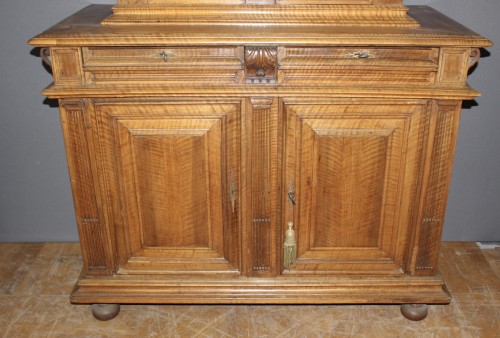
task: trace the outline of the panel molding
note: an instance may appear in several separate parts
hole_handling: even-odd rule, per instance
[[[429,103],[425,101],[401,101],[387,102],[378,106],[372,106],[369,100],[359,100],[347,103],[326,101],[311,103],[306,100],[290,100],[285,105],[285,181],[294,178],[298,200],[296,208],[300,214],[294,216],[294,223],[298,229],[298,250],[297,269],[284,272],[288,275],[317,273],[314,270],[324,270],[320,273],[350,273],[355,274],[361,272],[402,274],[404,270],[407,244],[413,222],[411,203],[416,202],[418,182],[418,164],[422,156],[426,122]],[[325,241],[328,234],[317,233],[318,220],[313,215],[320,215],[330,204],[321,207],[318,193],[327,191],[318,180],[318,170],[332,153],[326,153],[320,149],[322,137],[329,144],[327,151],[336,151],[342,149],[330,144],[335,139],[341,140],[347,138],[354,142],[360,142],[360,151],[365,149],[368,144],[361,146],[365,140],[382,138],[380,146],[389,147],[379,150],[384,157],[381,164],[384,173],[375,175],[384,177],[383,187],[377,188],[382,194],[380,207],[385,206],[380,217],[380,226],[377,231],[379,240],[367,239],[366,243],[359,239],[359,243],[349,242],[333,244]],[[355,231],[356,236],[372,236],[361,229]],[[353,230],[344,223],[340,228],[348,231]],[[290,212],[288,205],[282,213],[287,216]],[[349,201],[348,194],[337,198]],[[404,199],[409,201],[399,206],[397,202]],[[346,177],[338,177],[339,182],[345,182]],[[314,236],[320,236],[322,243],[317,242]],[[336,186],[335,189],[346,192],[344,188]],[[349,153],[350,162],[355,154]],[[361,163],[365,163],[368,158],[364,157]]]
[[[113,215],[123,215],[114,223],[120,248],[119,258],[120,264],[119,274],[178,273],[239,273],[240,255],[238,251],[240,215],[238,197],[232,205],[229,189],[232,181],[237,195],[239,190],[241,151],[241,102],[235,100],[222,102],[193,100],[140,103],[142,101],[118,102],[96,101],[94,116],[97,128],[101,129],[98,142],[101,147],[102,177],[110,200],[117,200],[108,211]],[[169,172],[169,164],[176,162],[176,171]],[[161,211],[176,205],[167,215]],[[192,207],[198,213],[188,212]],[[153,179],[153,175],[160,175]]]

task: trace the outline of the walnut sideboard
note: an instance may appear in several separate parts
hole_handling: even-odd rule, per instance
[[[480,49],[492,43],[427,6],[404,6],[400,0],[294,0],[262,1],[122,0],[115,6],[91,5],[29,41],[40,48],[43,59],[52,67],[54,82],[42,93],[59,101],[59,105],[84,264],[82,273],[70,298],[73,303],[91,304],[96,319],[109,320],[118,314],[120,304],[212,304],[216,303],[261,304],[401,304],[404,316],[417,321],[427,316],[427,304],[447,304],[451,299],[436,268],[462,100],[471,100],[479,94],[466,84],[467,72],[480,58]]]

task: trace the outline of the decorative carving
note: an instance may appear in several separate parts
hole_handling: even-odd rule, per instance
[[[78,110],[81,111],[85,106],[85,102],[82,100],[63,100],[60,102],[60,106],[64,108],[68,111]]]
[[[45,47],[40,49],[40,56],[45,64],[51,68],[52,68],[52,64],[51,60],[50,49]]]
[[[470,54],[471,60],[468,67],[470,69],[477,64],[479,60],[481,55],[480,54],[480,50],[479,48],[475,48],[471,50]]]
[[[245,65],[246,83],[251,84],[257,83],[258,84],[277,84],[277,70],[278,66],[277,59],[277,47],[245,47]]]

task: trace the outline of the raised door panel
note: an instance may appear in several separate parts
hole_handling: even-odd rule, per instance
[[[351,104],[334,103],[328,104],[284,104],[285,129],[285,181],[287,185],[283,196],[295,195],[295,204],[285,200],[286,210],[283,215],[285,220],[293,220],[296,232],[298,257],[295,268],[284,273],[369,273],[400,274],[404,272],[409,236],[414,220],[413,207],[417,201],[418,174],[421,160],[428,105],[425,101],[409,103],[388,103],[359,101]]]
[[[120,269],[117,273],[190,273],[195,272],[239,273],[238,239],[239,235],[239,210],[238,199],[240,148],[240,103],[182,103],[144,104],[97,103],[94,112],[99,135],[100,153],[102,157],[102,185],[112,203],[110,213],[116,234]]]

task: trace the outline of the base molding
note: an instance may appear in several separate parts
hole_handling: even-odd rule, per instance
[[[315,277],[259,279],[218,277],[208,278],[186,277],[144,276],[137,275],[131,276],[116,275],[111,277],[82,277],[77,283],[71,297],[71,302],[85,304],[101,303],[154,304],[378,304],[448,304],[451,298],[440,276],[432,277],[413,277],[409,276],[393,277],[358,277],[354,276],[342,277]]]

